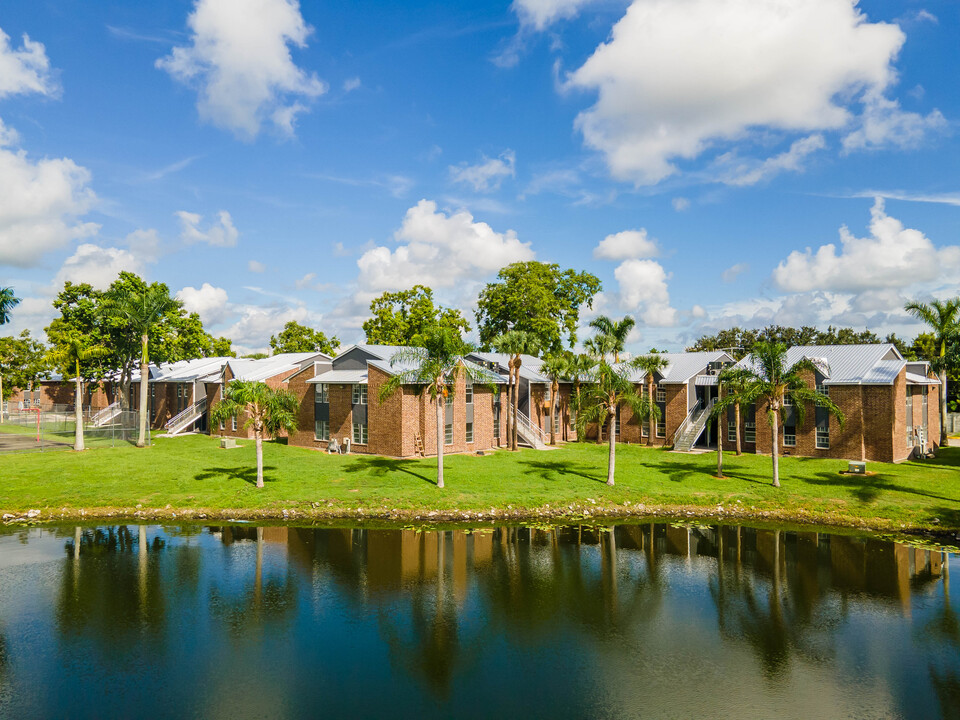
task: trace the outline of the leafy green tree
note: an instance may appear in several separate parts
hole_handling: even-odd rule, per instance
[[[422,285],[415,285],[411,289],[395,292],[385,292],[371,302],[370,309],[373,316],[363,323],[363,329],[366,334],[366,342],[372,344],[407,346],[413,345],[415,338],[425,336],[441,326],[447,328],[459,337],[471,330],[468,322],[457,309],[434,306],[432,289]]]
[[[64,378],[74,375],[75,391],[75,451],[84,451],[84,428],[82,408],[83,385],[84,379],[81,373],[81,363],[87,363],[109,355],[109,350],[99,345],[91,345],[88,338],[77,334],[62,338],[59,344],[52,350],[48,359],[51,365],[59,370]]]
[[[954,335],[960,332],[960,298],[952,298],[946,301],[934,300],[930,303],[914,302],[908,303],[905,307],[906,311],[929,326],[936,339],[937,357],[933,359],[933,367],[938,374],[941,384],[940,395],[941,444],[946,447],[949,443],[946,426],[948,387],[947,349]]]
[[[232,348],[232,343],[231,339],[223,337],[212,338],[210,356],[213,357],[236,357],[236,353]]]
[[[627,316],[616,322],[604,314],[593,319],[589,324],[603,339],[599,344],[594,340],[597,350],[603,349],[613,354],[613,363],[619,363],[619,355],[624,349],[627,338],[630,332],[635,326],[635,321],[631,316]]]
[[[647,398],[637,394],[634,385],[629,379],[630,363],[614,367],[602,359],[593,375],[592,382],[584,391],[585,400],[583,412],[585,422],[595,422],[608,425],[608,440],[609,444],[607,482],[608,486],[614,486],[616,454],[615,456],[616,436],[614,425],[616,421],[618,406],[628,405],[637,416],[651,415],[658,417],[660,412],[658,407]]]
[[[540,368],[539,372],[550,379],[551,383],[550,422],[550,445],[556,446],[556,435],[557,403],[559,392],[559,381],[567,379],[570,374],[570,362],[568,354],[547,356]]]
[[[256,352],[240,356],[244,359],[255,359],[253,360],[265,359],[269,357],[269,355],[265,353],[261,352]]]
[[[465,362],[463,356],[464,344],[462,338],[448,327],[434,327],[425,335],[416,338],[415,346],[406,347],[393,355],[390,360],[391,366],[404,366],[380,388],[379,401],[384,401],[406,385],[414,385],[419,394],[427,393],[435,407],[436,415],[436,427],[438,488],[444,488],[444,470],[443,461],[445,438],[445,406],[447,397],[453,396],[458,378],[463,374],[475,383],[485,383],[490,379],[481,369]]]
[[[284,388],[274,389],[262,382],[234,380],[227,385],[223,400],[213,406],[211,414],[214,422],[219,424],[245,413],[247,417],[242,427],[246,428],[253,427],[256,449],[257,476],[256,487],[263,488],[263,457],[262,444],[265,433],[275,438],[281,431],[292,432],[296,430],[299,410],[299,400],[294,394]]]
[[[13,288],[9,287],[4,287],[0,289],[0,325],[7,324],[10,320],[10,312],[14,307],[20,303],[20,298],[14,296]]]
[[[556,354],[563,350],[564,342],[571,348],[576,342],[576,333],[581,306],[592,307],[593,296],[603,288],[600,280],[590,273],[571,270],[561,270],[558,265],[532,261],[511,264],[501,269],[496,282],[487,284],[479,295],[476,313],[480,343],[484,347],[492,346],[493,339],[511,330],[528,332],[545,352]]]
[[[780,343],[790,347],[802,345],[873,344],[881,342],[880,338],[869,330],[858,331],[850,328],[838,328],[830,325],[825,332],[809,325],[798,328],[774,325],[758,330],[751,330],[738,327],[722,330],[714,335],[706,335],[699,338],[687,351],[702,351],[725,350],[738,360],[751,353],[754,345],[759,342]]]
[[[155,283],[139,291],[120,296],[110,296],[104,310],[106,316],[116,320],[121,320],[127,323],[131,333],[136,333],[140,338],[140,410],[139,414],[140,426],[137,447],[144,447],[146,442],[148,406],[149,364],[150,363],[149,346],[150,334],[160,326],[166,316],[182,307],[181,302],[171,297],[165,285]]]
[[[162,346],[158,352],[155,348],[154,355],[162,355],[166,361],[172,362],[207,357],[220,357],[224,355],[217,352],[217,343],[220,339],[214,338],[204,329],[198,313],[187,314],[182,312],[169,314],[166,320],[169,329],[160,342]],[[226,339],[226,348],[229,354],[230,341]]]
[[[784,398],[790,398],[793,402],[799,423],[803,424],[806,402],[824,408],[837,419],[842,429],[846,418],[840,409],[829,397],[807,387],[801,375],[803,371],[817,372],[817,368],[812,360],[805,358],[790,366],[786,364],[787,346],[781,343],[758,342],[753,346],[752,361],[745,369],[746,388],[742,395],[728,394],[718,400],[714,407],[713,414],[718,417],[735,402],[746,403],[756,403],[758,408],[765,406],[772,436],[773,487],[780,487],[779,476],[779,422],[784,409]]]
[[[278,335],[270,337],[270,346],[274,354],[318,352],[333,356],[340,344],[339,338],[333,337],[329,338],[322,332],[300,324],[295,321],[288,321]]]
[[[647,396],[649,399],[651,408],[655,407],[659,408],[655,401],[655,392],[654,387],[655,373],[662,372],[669,364],[667,360],[659,354],[653,353],[636,358],[632,363],[634,367],[641,370],[646,373],[647,387]],[[648,424],[647,445],[652,446],[654,437],[656,432],[656,426],[652,412],[648,417]]]
[[[541,348],[534,334],[519,330],[511,330],[491,340],[494,348],[499,352],[511,355],[508,367],[509,373],[510,408],[508,408],[508,437],[511,450],[516,451],[518,446],[518,415],[520,369],[522,365],[522,354],[537,356]]]
[[[0,402],[5,401],[12,393],[14,388],[28,388],[48,371],[46,360],[46,349],[42,343],[32,338],[28,330],[23,330],[19,336],[0,337]],[[4,421],[0,411],[0,424]]]

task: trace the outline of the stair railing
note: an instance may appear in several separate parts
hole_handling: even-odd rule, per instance
[[[173,417],[165,423],[165,428],[169,431],[181,428],[177,427],[182,424],[188,424],[193,421],[206,410],[207,398],[203,397]]]

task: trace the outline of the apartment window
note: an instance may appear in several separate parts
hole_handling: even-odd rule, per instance
[[[830,445],[830,440],[829,425],[818,425],[816,429],[816,449],[829,449]]]
[[[452,406],[453,404],[453,394],[452,392],[448,392],[445,399],[445,405],[448,406]]]
[[[445,426],[445,445],[453,445],[453,424],[448,422]]]
[[[368,444],[368,429],[366,424],[355,423],[353,426],[353,444]]]
[[[467,443],[474,443],[474,431],[472,422],[468,422],[466,425],[466,431],[465,438]]]
[[[666,402],[666,391],[664,387],[660,385],[657,385],[655,398],[657,403],[662,403]]]
[[[329,385],[325,383],[322,383],[315,385],[315,403],[329,403]]]
[[[549,403],[551,400],[552,389],[550,385],[545,385],[544,396],[543,398],[545,403]]]
[[[499,415],[496,415],[493,422],[493,434],[494,438],[499,439],[500,437],[500,422]]]
[[[745,424],[744,440],[748,443],[756,443],[756,422],[747,421]]]
[[[232,431],[236,432],[238,427],[237,419],[234,415],[231,419],[231,425]]]
[[[220,421],[219,426],[220,431],[224,431],[225,429],[225,425],[224,421]]]
[[[825,396],[829,396],[829,391],[828,387],[824,385],[822,380],[817,383],[816,388],[816,392],[821,395]]]
[[[352,405],[367,405],[368,389],[366,385],[353,385],[352,400]]]
[[[472,405],[474,401],[474,393],[472,385],[468,385],[465,390],[465,401],[467,405]]]
[[[784,426],[784,438],[783,443],[785,447],[796,447],[796,426]]]
[[[737,429],[735,421],[728,421],[727,426],[728,431],[727,435],[729,443],[735,443],[737,439]]]
[[[326,441],[330,439],[329,430],[329,420],[315,420],[315,439],[319,441]]]
[[[657,422],[656,427],[657,437],[665,437],[666,430],[666,426],[665,421],[661,414],[661,418]]]
[[[786,394],[783,399],[783,407],[794,407],[794,402],[792,396],[788,394]]]

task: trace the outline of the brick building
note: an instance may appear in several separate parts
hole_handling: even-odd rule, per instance
[[[928,452],[941,443],[939,417],[939,382],[930,371],[928,363],[906,361],[892,344],[867,345],[799,346],[788,349],[786,362],[788,367],[805,358],[813,359],[819,371],[803,373],[808,387],[828,395],[846,416],[844,428],[824,410],[810,404],[801,423],[795,408],[787,407],[778,431],[779,448],[784,455],[894,462],[905,460],[915,452]],[[771,453],[772,438],[765,407],[746,407],[741,412],[743,427],[739,428],[743,449],[748,452]],[[723,442],[724,448],[734,447],[738,430],[730,412]],[[751,361],[748,355],[740,364],[747,367]]]
[[[390,397],[380,401],[380,390],[392,376],[407,368],[391,365],[391,357],[404,348],[363,344],[348,347],[335,358],[311,363],[286,379],[285,386],[300,399],[299,429],[290,435],[288,441],[292,445],[327,449],[332,441],[350,448],[350,452],[374,454],[395,457],[429,456],[437,453],[436,408],[427,394],[414,385],[405,385]],[[499,446],[500,425],[498,421],[500,377],[494,373],[486,373],[489,383],[475,384],[469,380],[466,373],[460,373],[444,410],[444,453],[474,452]],[[483,368],[470,363],[476,371],[483,372]]]

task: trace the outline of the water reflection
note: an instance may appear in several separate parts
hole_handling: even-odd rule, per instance
[[[691,527],[651,523],[606,527],[585,526],[435,531],[390,529],[224,526],[63,528],[0,536],[0,559],[13,552],[11,541],[38,550],[58,542],[62,560],[0,565],[0,715],[127,715],[162,692],[168,700],[164,714],[301,716],[352,711],[361,716],[413,711],[426,716],[478,716],[536,708],[535,714],[676,714],[842,716],[850,712],[911,717],[955,716],[960,704],[960,612],[950,594],[950,556],[945,552],[863,537],[728,526]],[[696,678],[696,693],[678,678]],[[90,706],[77,706],[77,697],[90,697]],[[32,688],[49,688],[41,698]]]

